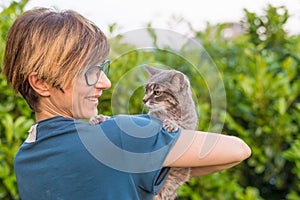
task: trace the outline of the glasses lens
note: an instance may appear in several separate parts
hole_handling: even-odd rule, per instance
[[[110,62],[111,61],[107,60],[103,62],[105,63],[102,64],[103,69],[102,67],[102,71],[106,74],[107,77],[109,74],[110,66]]]
[[[100,75],[101,77],[101,72],[104,72],[107,77],[109,73],[110,63],[110,62],[111,61],[107,60],[100,66],[93,66],[88,69],[85,74],[87,84],[91,86],[95,84],[96,84],[99,79]]]
[[[99,67],[95,66],[91,68],[86,72],[86,76],[88,85],[94,85],[98,80],[100,76],[101,70],[100,71]]]

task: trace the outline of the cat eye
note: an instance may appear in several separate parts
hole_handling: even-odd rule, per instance
[[[110,60],[106,59],[102,64],[103,65],[97,66],[93,66],[89,67],[85,73],[85,78],[87,85],[91,86],[95,85],[98,81],[100,77],[102,71],[107,76],[108,76],[110,67]]]
[[[163,93],[160,91],[154,91],[154,94],[157,96],[159,96]]]

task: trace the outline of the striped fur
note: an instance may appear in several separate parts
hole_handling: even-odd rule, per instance
[[[192,96],[190,84],[188,78],[181,72],[174,70],[162,70],[147,66],[145,67],[151,76],[145,85],[146,91],[143,101],[149,110],[149,114],[153,115],[163,120],[167,119],[174,122],[183,129],[196,130],[198,121],[197,115],[194,102]],[[178,188],[190,179],[190,168],[171,168],[167,179],[163,187],[154,198],[156,200],[170,200],[175,199]]]

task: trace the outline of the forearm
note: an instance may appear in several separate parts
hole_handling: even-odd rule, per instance
[[[240,163],[241,162],[233,162],[235,163],[230,163],[222,165],[207,166],[199,167],[195,167],[191,168],[191,177],[195,177],[207,175],[224,170],[232,167]]]
[[[218,166],[226,166],[234,163],[238,163],[248,158],[251,154],[251,150],[246,143],[237,137],[211,133],[195,131],[189,131],[183,130],[177,142],[169,154],[165,162],[164,166],[177,167],[197,167]]]

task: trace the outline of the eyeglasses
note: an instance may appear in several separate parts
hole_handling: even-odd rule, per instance
[[[95,85],[98,81],[100,77],[101,73],[101,72],[105,72],[104,73],[107,77],[109,72],[110,66],[110,60],[106,59],[102,64],[103,65],[97,66],[93,66],[89,67],[85,73],[85,77],[87,85],[91,86]]]

